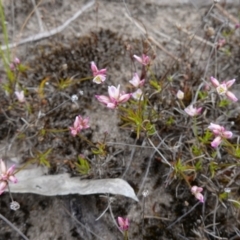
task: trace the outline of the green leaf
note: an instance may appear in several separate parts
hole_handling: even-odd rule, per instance
[[[230,102],[226,99],[222,99],[219,103],[219,107],[224,107],[228,106]]]
[[[88,162],[85,158],[80,155],[78,157],[78,163],[76,163],[77,171],[82,174],[85,175],[87,175],[89,173],[90,167],[89,163]]]
[[[199,160],[195,165],[195,170],[198,171],[202,170],[202,160]]]
[[[202,155],[202,150],[196,146],[194,144],[191,149],[192,149],[192,153],[196,156],[198,156]]]
[[[202,142],[200,143],[207,144],[209,143],[211,138],[212,138],[213,135],[212,132],[211,133],[208,129],[205,133],[206,134],[202,137],[199,137],[199,140]]]
[[[157,90],[159,93],[161,91],[161,87],[157,81],[155,80],[150,80],[149,82],[151,86]]]

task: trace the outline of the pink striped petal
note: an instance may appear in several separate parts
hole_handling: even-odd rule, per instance
[[[233,79],[226,82],[227,89],[228,88],[229,88],[235,83],[235,79]]]
[[[7,170],[5,162],[1,159],[0,158],[0,163],[1,173],[4,174],[5,174]]]
[[[9,180],[13,183],[18,183],[18,182],[17,178],[13,175],[11,175],[10,177],[9,175]]]
[[[211,81],[214,86],[217,87],[221,84],[219,82],[216,78],[212,77],[211,77]]]
[[[217,148],[221,142],[222,140],[221,136],[217,136],[211,143],[211,145],[213,148]]]
[[[228,91],[227,90],[226,95],[230,100],[234,102],[238,101],[238,99],[232,92]]]
[[[6,181],[2,181],[1,183],[0,181],[0,195],[4,192],[7,187],[7,182]]]
[[[118,100],[120,95],[120,86],[119,84],[117,88],[114,86],[109,86],[108,89],[108,93],[111,100]]]

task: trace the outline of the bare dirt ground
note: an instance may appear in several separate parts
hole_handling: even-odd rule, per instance
[[[213,235],[211,227],[212,219],[207,218],[214,207],[214,195],[210,195],[206,212],[202,205],[197,205],[195,209],[184,218],[177,223],[173,222],[185,214],[196,204],[196,200],[184,186],[180,180],[169,180],[169,170],[161,161],[155,152],[142,137],[137,142],[135,134],[121,128],[117,111],[112,111],[101,106],[94,98],[94,94],[105,94],[108,85],[122,84],[126,91],[129,87],[128,81],[132,78],[132,72],[136,70],[131,61],[131,54],[141,55],[146,41],[149,46],[149,53],[155,57],[153,69],[157,72],[159,79],[163,79],[165,75],[176,75],[180,86],[182,76],[197,81],[210,75],[217,69],[209,60],[212,46],[220,28],[231,28],[233,24],[217,9],[211,10],[211,15],[206,15],[212,6],[209,1],[171,1],[151,0],[141,1],[131,0],[124,3],[119,0],[105,0],[93,2],[84,0],[48,0],[36,1],[37,11],[32,12],[34,8],[34,1],[29,0],[11,1],[4,1],[6,19],[9,32],[10,43],[16,43],[17,46],[12,48],[12,57],[17,57],[30,68],[26,75],[21,76],[20,82],[29,89],[29,98],[33,112],[32,119],[20,108],[14,111],[2,105],[0,118],[1,124],[1,155],[8,160],[20,164],[27,161],[33,152],[42,152],[52,147],[50,175],[67,172],[76,177],[77,173],[72,165],[77,155],[81,153],[91,157],[90,148],[87,143],[80,139],[72,138],[68,131],[59,135],[52,133],[47,134],[43,137],[36,133],[42,128],[51,129],[69,127],[76,115],[89,116],[92,127],[82,134],[93,143],[102,141],[105,137],[108,144],[108,153],[114,156],[113,161],[101,169],[101,175],[97,169],[89,178],[123,178],[132,186],[139,199],[139,203],[121,196],[112,196],[116,198],[111,204],[111,210],[115,219],[119,216],[128,216],[131,223],[128,239],[240,239],[238,212],[229,207],[221,209],[214,216],[217,220],[217,226]],[[122,233],[117,229],[109,209],[99,220],[95,221],[109,205],[107,196],[94,195],[86,196],[74,195],[49,197],[31,194],[13,194],[14,199],[20,203],[21,208],[15,212],[9,209],[9,195],[5,192],[0,198],[0,212],[30,239],[42,240],[107,239],[123,239]],[[89,81],[77,84],[61,91],[56,90],[58,80],[72,77],[78,79],[91,76],[90,61],[95,61],[100,67],[107,67],[109,76],[107,85],[99,87]],[[220,78],[233,78],[240,79],[240,46],[236,36],[236,45],[232,48],[234,53],[231,58],[223,58],[221,64],[223,71],[219,71]],[[175,136],[179,135],[181,123],[173,129],[165,128],[163,120],[158,122],[158,133],[164,137],[171,133],[169,144],[174,149],[176,142]],[[1,220],[0,225],[0,239],[7,240],[23,239],[11,227]],[[240,14],[240,1],[227,1],[221,5],[237,18]],[[50,78],[45,97],[40,103],[36,97],[37,88],[45,78]],[[51,31],[65,23],[85,6],[87,6],[81,14],[60,32],[50,37]],[[17,139],[16,135],[23,125],[21,118],[27,119],[32,124],[26,130],[24,139]],[[40,111],[49,112],[56,109],[36,124],[37,115]],[[166,98],[173,93],[167,92],[161,101],[162,106],[171,106]],[[72,95],[78,95],[77,107],[71,100]],[[210,233],[204,232],[204,224],[209,224]],[[191,32],[199,36],[201,40],[192,38]],[[9,123],[6,115],[11,119],[17,119],[13,124]],[[6,148],[11,141],[11,149]],[[4,71],[0,70],[1,75],[4,76]],[[147,191],[147,197],[142,195]],[[4,92],[0,95],[4,99]]]

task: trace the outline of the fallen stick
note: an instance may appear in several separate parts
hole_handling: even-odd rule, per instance
[[[233,24],[238,25],[239,23],[238,19],[236,18],[223,8],[220,4],[217,4],[215,5],[218,10],[226,17],[230,20]]]
[[[194,40],[200,41],[200,42],[212,47],[213,48],[217,47],[216,46],[216,44],[210,42],[198,36],[191,32],[190,32],[187,30],[183,28],[178,24],[176,24],[177,29],[183,32],[188,35],[190,35],[188,36],[192,39],[196,39]]]
[[[149,35],[143,27],[139,24],[131,17],[127,14],[125,12],[125,15],[129,20],[135,24],[138,29],[140,29],[140,31],[146,35],[148,40],[154,44],[165,53],[171,57],[175,60],[178,61],[180,61],[180,59],[175,56],[171,53],[158,42],[151,36],[149,36]]]
[[[94,1],[89,2],[78,11],[69,19],[63,24],[49,31],[42,32],[24,39],[16,43],[12,43],[8,44],[9,49],[10,48],[16,47],[23,44],[30,42],[36,41],[53,36],[54,35],[61,32],[62,31],[73,21],[77,18],[84,12],[92,6],[94,5],[95,1],[96,0],[92,0]],[[6,44],[0,47],[2,50],[6,50],[7,48]]]

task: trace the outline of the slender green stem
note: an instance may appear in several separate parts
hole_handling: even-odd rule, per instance
[[[1,48],[1,45],[0,48],[0,57],[2,58],[5,70],[7,74],[7,76],[11,83],[13,82],[14,78],[14,76],[10,68],[10,50],[8,44],[9,44],[8,35],[5,18],[4,10],[2,2],[2,0],[0,0],[0,20],[1,22],[4,39],[4,44],[6,45],[6,49],[5,53]]]
[[[193,117],[193,132],[196,139],[197,137],[197,122],[196,117]]]
[[[193,130],[194,136],[197,142],[198,148],[199,146],[199,140],[198,136],[197,121],[197,117],[193,117]]]
[[[126,231],[128,230],[124,231],[124,240],[128,240],[128,231]]]
[[[97,148],[94,144],[82,135],[80,134],[77,135],[81,138],[81,139],[85,141],[91,146]]]
[[[4,10],[2,2],[2,0],[0,0],[0,15],[2,26],[2,28],[4,36],[4,42],[7,47],[6,54],[7,52],[7,59],[9,63],[10,61],[10,53],[8,43],[8,35],[6,25]]]

